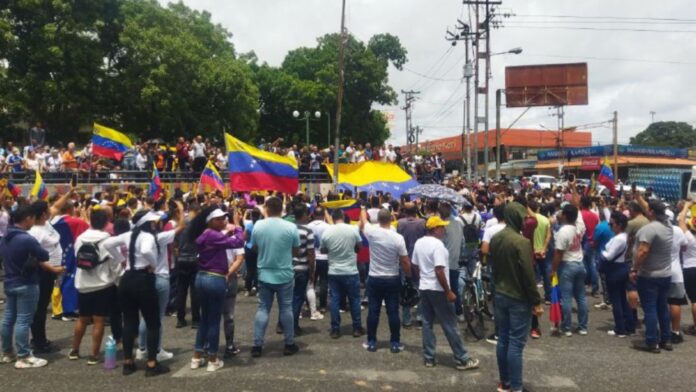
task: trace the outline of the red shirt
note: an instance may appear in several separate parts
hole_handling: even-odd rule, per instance
[[[585,225],[587,238],[590,242],[592,244],[594,233],[596,227],[599,223],[599,217],[593,212],[589,210],[585,209],[581,209],[581,215]]]

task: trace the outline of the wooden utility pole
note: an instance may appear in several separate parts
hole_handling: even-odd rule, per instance
[[[619,177],[618,168],[618,114],[616,110],[613,113],[613,122],[612,120],[613,126],[613,168],[614,178],[617,182]]]
[[[333,173],[333,179],[334,191],[338,192],[339,162],[339,158],[338,156],[340,140],[340,132],[342,109],[342,105],[345,80],[345,47],[347,39],[345,25],[345,14],[346,0],[342,0],[341,29],[339,51],[339,77],[337,97],[337,105],[335,131],[334,158]]]

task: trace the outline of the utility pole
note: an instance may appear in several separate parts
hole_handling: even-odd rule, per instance
[[[463,76],[466,81],[466,95],[463,104],[463,117],[461,141],[461,154],[462,166],[466,166],[467,174],[467,182],[471,183],[472,177],[471,163],[470,116],[470,80],[473,75],[473,68],[469,59],[469,40],[475,34],[471,32],[471,26],[458,19],[456,27],[460,32],[455,34],[448,30],[445,39],[452,42],[452,46],[456,46],[457,42],[463,40],[465,43],[465,63],[463,69]]]
[[[412,152],[413,147],[414,143],[418,144],[417,143],[417,136],[414,135],[414,130],[412,124],[412,104],[416,99],[416,95],[421,93],[419,91],[415,91],[411,90],[407,91],[401,90],[402,93],[405,94],[405,106],[401,109],[405,110],[406,124],[407,146],[408,151]],[[417,151],[417,145],[416,146]]]
[[[338,192],[338,179],[339,173],[338,156],[338,152],[340,141],[340,131],[342,107],[345,79],[345,49],[347,38],[345,24],[345,14],[346,0],[342,0],[341,29],[339,51],[339,77],[337,97],[337,105],[335,131],[334,159],[333,172],[334,176],[333,177],[334,191]]]
[[[501,175],[501,136],[500,115],[500,111],[502,96],[502,89],[496,89],[496,135],[496,171],[495,173],[497,181],[500,181]]]
[[[421,127],[419,126],[415,126],[417,127],[412,128],[415,136],[415,151],[416,155],[418,153],[419,143],[419,136],[422,132],[423,131]]]
[[[618,167],[618,112],[614,110],[613,115],[612,125],[613,131],[613,171],[616,182],[619,178]]]
[[[486,17],[484,24],[486,44],[485,63],[485,81],[484,85],[485,93],[484,115],[485,121],[484,155],[484,159],[485,175],[484,182],[487,186],[489,177],[489,100],[489,82],[491,77],[490,62],[490,27],[492,16],[491,9],[487,0],[485,6]]]
[[[563,172],[563,166],[564,152],[563,143],[564,121],[564,106],[556,106],[557,113],[556,113],[558,124],[558,143],[559,155],[558,172],[558,176],[560,179]]]

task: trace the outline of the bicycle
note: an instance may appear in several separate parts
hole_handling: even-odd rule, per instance
[[[477,340],[482,340],[485,336],[485,319],[493,320],[493,316],[489,305],[492,300],[492,291],[490,285],[490,278],[489,274],[483,271],[481,262],[479,260],[472,275],[464,277],[464,283],[461,294],[464,319],[465,319],[468,329]]]

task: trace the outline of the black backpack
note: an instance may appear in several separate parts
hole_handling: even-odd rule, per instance
[[[461,217],[464,224],[463,231],[464,239],[466,244],[474,243],[478,243],[479,239],[479,230],[476,224],[477,219],[475,214],[471,222],[467,222],[466,218]]]
[[[85,270],[90,270],[105,262],[107,258],[101,256],[99,249],[99,244],[101,241],[95,242],[86,242],[82,244],[76,253],[76,263],[78,268]]]

